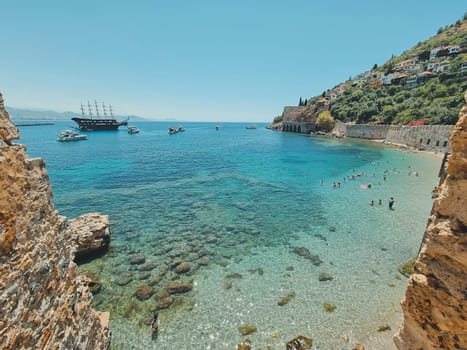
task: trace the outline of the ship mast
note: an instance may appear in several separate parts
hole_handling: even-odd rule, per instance
[[[81,115],[84,120],[85,116],[85,115],[83,103],[81,103]]]
[[[89,115],[91,119],[93,118],[91,106],[88,100],[88,109]]]
[[[105,120],[106,118],[107,120],[107,115],[105,105],[103,101],[102,103],[102,107]]]
[[[99,120],[100,115],[99,114],[99,110],[97,101],[95,99],[95,105],[96,115]]]
[[[113,116],[112,106],[110,105],[109,104],[110,115],[111,119],[115,118]]]

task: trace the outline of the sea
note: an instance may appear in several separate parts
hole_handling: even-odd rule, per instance
[[[79,266],[80,271],[93,273],[103,285],[93,298],[95,309],[110,312],[110,329],[112,333],[112,349],[237,349],[238,344],[249,338],[253,349],[285,349],[287,342],[300,335],[313,339],[313,348],[322,350],[351,349],[359,342],[368,349],[395,350],[392,338],[402,321],[401,303],[408,281],[397,268],[417,255],[432,205],[431,190],[437,184],[441,159],[435,155],[404,150],[369,141],[270,131],[261,122],[256,129],[246,129],[247,123],[129,122],[140,129],[139,134],[128,134],[126,130],[85,132],[89,139],[69,143],[57,142],[58,131],[73,128],[72,121],[58,121],[51,125],[19,127],[21,139],[15,142],[26,145],[29,157],[43,157],[50,178],[56,211],[70,218],[94,211],[109,215],[112,235],[109,254]],[[150,324],[156,311],[160,322],[159,331],[153,335]],[[181,124],[187,130],[170,136],[167,129]],[[167,292],[168,286],[185,286],[180,293]],[[392,210],[387,206],[391,196],[395,200]],[[251,333],[242,336],[245,325]]]

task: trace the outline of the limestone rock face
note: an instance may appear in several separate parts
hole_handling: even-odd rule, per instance
[[[439,195],[435,200],[424,237],[423,245],[415,264],[415,273],[410,277],[405,297],[402,303],[404,314],[404,323],[395,338],[396,347],[403,350],[467,349],[467,304],[466,300],[467,286],[467,108],[465,105],[460,114],[460,118],[451,137],[451,154],[448,161],[447,173],[440,185]]]
[[[19,139],[19,131],[10,120],[9,116],[4,107],[4,102],[2,94],[0,92],[0,144],[3,143],[11,144],[11,140]]]
[[[92,309],[91,304],[92,295],[85,283],[85,278],[79,274],[73,261],[74,248],[69,233],[66,229],[65,219],[57,214],[52,203],[52,193],[44,162],[40,159],[27,159],[24,146],[11,144],[11,141],[18,138],[18,132],[11,122],[1,99],[0,104],[0,305],[0,344],[2,349],[107,349],[109,342],[109,331],[102,326],[100,319],[107,319]]]

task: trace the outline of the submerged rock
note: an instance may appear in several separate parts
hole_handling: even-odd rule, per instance
[[[130,264],[135,265],[143,264],[145,261],[145,256],[143,255],[136,255],[130,260]]]
[[[171,283],[166,289],[166,291],[170,294],[176,294],[185,293],[191,291],[193,287],[191,283]]]
[[[119,278],[115,280],[115,283],[120,286],[124,286],[130,283],[133,279],[130,277],[119,277]]]
[[[146,284],[144,284],[140,286],[135,293],[135,295],[139,300],[143,301],[149,299],[154,293],[154,289],[150,286]]]
[[[175,271],[180,274],[181,273],[185,273],[190,271],[191,267],[190,263],[186,262],[183,262],[176,266]]]
[[[245,341],[238,344],[237,346],[237,350],[251,350],[251,341],[248,339],[245,340]]]
[[[319,257],[318,255],[313,255],[307,248],[303,247],[295,247],[293,250],[294,253],[303,257],[306,259],[310,260],[315,266],[318,266],[322,264],[323,262]]]
[[[333,278],[330,274],[326,272],[322,272],[319,276],[319,281],[329,281],[333,280]]]
[[[392,329],[391,328],[389,325],[381,325],[383,326],[379,326],[377,331],[380,332],[388,331]]]
[[[405,276],[408,277],[414,273],[415,257],[399,267],[399,272]]]
[[[328,313],[332,312],[336,309],[336,305],[329,303],[323,303],[323,306],[327,313],[328,311]]]
[[[294,298],[295,298],[296,294],[295,292],[290,292],[285,296],[280,299],[277,303],[279,306],[283,306],[287,304],[288,302]]]
[[[365,346],[359,343],[357,344],[356,344],[354,348],[351,350],[364,350],[366,349]]]
[[[252,325],[246,325],[244,326],[239,326],[238,329],[239,331],[243,336],[248,335],[257,331],[257,327]]]
[[[156,266],[156,264],[151,262],[147,263],[145,263],[139,266],[138,269],[138,270],[143,271],[149,271],[153,270]]]
[[[198,264],[202,266],[207,266],[210,262],[210,258],[206,256],[203,257],[198,260]]]
[[[172,296],[168,296],[159,300],[157,306],[156,305],[156,310],[160,310],[169,308],[173,303],[174,302],[174,298]]]
[[[311,348],[313,343],[313,339],[305,337],[300,335],[286,343],[286,350],[307,350]]]
[[[261,268],[251,269],[249,269],[248,272],[252,274],[258,273],[259,276],[260,274],[260,276],[264,274],[264,272],[263,268],[259,267]]]

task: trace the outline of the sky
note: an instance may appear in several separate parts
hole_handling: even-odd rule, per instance
[[[462,0],[325,0],[237,0],[233,1],[215,0],[136,0],[132,1],[108,0],[53,1],[49,0],[0,0],[1,25],[0,88],[7,106],[79,112],[80,104],[95,100],[112,105],[115,113],[121,115],[137,115],[151,120],[174,119],[184,121],[224,121],[269,122],[288,105],[297,105],[300,97],[309,98],[371,68],[375,63],[379,65],[435,34],[440,27],[452,24],[462,17],[467,10],[466,2]]]

